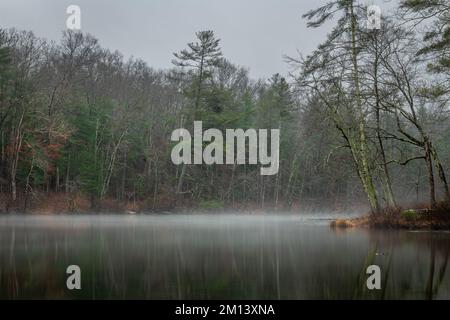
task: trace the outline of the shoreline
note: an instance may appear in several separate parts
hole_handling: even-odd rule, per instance
[[[0,215],[16,214],[27,215],[54,215],[67,214],[80,215],[87,214],[142,215],[151,214],[155,215],[199,213],[204,214],[218,214],[233,211],[237,213],[248,213],[256,215],[271,211],[278,213],[282,212],[292,214],[331,212],[338,214],[352,214],[364,212],[361,205],[343,206],[336,208],[324,207],[294,203],[289,206],[282,204],[278,206],[267,202],[262,208],[261,203],[253,202],[230,204],[212,200],[208,201],[204,200],[197,203],[188,199],[164,198],[162,202],[162,197],[155,203],[144,200],[133,200],[106,198],[94,201],[95,208],[90,198],[79,193],[55,193],[39,193],[27,200],[23,195],[14,202],[10,198],[8,194],[0,193]],[[368,213],[351,218],[337,218],[330,221],[329,226],[336,229],[365,228],[373,229],[424,230],[450,230],[450,203],[440,202],[434,210],[425,205],[413,205],[406,209],[401,207],[393,208],[387,208],[377,214]]]
[[[345,229],[350,228],[358,228],[404,230],[450,230],[450,203],[442,202],[434,209],[424,208],[414,208],[404,209],[400,207],[396,208],[388,208],[377,214],[369,213],[360,217],[348,219],[336,219],[330,222],[330,227],[333,228]]]
[[[223,200],[208,200],[202,199],[195,201],[187,197],[174,194],[170,196],[163,194],[148,199],[118,199],[111,197],[106,197],[102,199],[93,199],[81,193],[49,192],[37,192],[31,195],[19,194],[16,201],[12,200],[10,194],[0,192],[0,215],[12,213],[29,214],[81,214],[85,213],[104,214],[150,214],[205,212],[213,212],[217,213],[229,211],[260,213],[268,211],[295,213],[307,212],[311,213],[318,212],[332,212],[345,214],[349,213],[354,214],[363,212],[368,208],[362,203],[338,203],[334,201],[325,202],[313,201],[309,202],[297,201],[291,203],[281,202],[277,204],[270,202],[261,203],[254,200],[242,202],[227,202]]]

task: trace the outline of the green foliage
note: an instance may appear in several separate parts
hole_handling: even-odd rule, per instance
[[[361,30],[362,6],[355,6],[355,16],[359,26],[355,33],[359,38],[357,60],[361,80],[363,112],[356,112],[354,77],[349,40],[349,5],[357,1],[336,0],[306,14],[310,26],[319,26],[335,14],[342,16],[328,39],[307,60],[310,68],[302,71],[310,78],[317,75],[314,85],[297,78],[288,80],[279,74],[257,81],[250,79],[247,70],[228,61],[223,57],[219,39],[210,31],[202,31],[196,34],[197,39],[174,56],[175,70],[156,71],[140,60],[125,60],[122,55],[99,47],[96,39],[77,33],[67,32],[57,47],[27,32],[0,33],[0,129],[2,157],[0,165],[0,179],[8,184],[13,175],[22,191],[28,179],[34,190],[82,191],[93,199],[112,197],[122,200],[149,200],[153,208],[159,203],[172,207],[180,180],[182,189],[179,195],[189,203],[196,200],[203,209],[217,209],[229,204],[287,205],[316,203],[322,206],[328,200],[338,207],[343,202],[362,198],[363,193],[354,164],[354,157],[361,149],[356,122],[359,114],[367,125],[367,159],[378,188],[381,180],[378,166],[380,152],[376,139],[372,75],[375,58],[370,50],[395,47],[400,61],[410,68],[423,66],[416,60],[414,47],[397,45],[407,34],[394,27],[371,35]],[[416,106],[415,116],[410,115],[407,103],[398,87],[404,86],[406,79],[390,77],[390,72],[403,69],[385,55],[378,63],[394,63],[392,70],[385,66],[381,73],[380,89],[382,96],[381,128],[394,187],[400,192],[409,193],[417,188],[418,197],[426,192],[426,170],[423,162],[411,162],[404,166],[396,166],[397,161],[416,157],[420,145],[407,140],[407,135],[418,137],[421,130],[429,133],[447,171],[450,158],[449,138],[448,102],[444,99],[448,89],[445,80],[437,86],[422,88],[431,81],[420,74],[411,82]],[[260,177],[258,165],[203,165],[176,167],[170,160],[172,130],[182,127],[190,129],[194,120],[203,120],[203,128],[280,129],[280,170],[277,175]],[[446,67],[447,62],[438,60],[433,54],[446,52],[447,31],[426,36],[421,53],[429,55],[432,66]],[[426,1],[415,0],[407,1],[421,11]],[[20,152],[14,152],[14,144],[21,142]],[[349,137],[353,139],[353,150],[349,150]],[[409,122],[416,116],[417,124]],[[16,158],[18,169],[13,171]]]
[[[109,133],[108,122],[108,112],[112,109],[112,104],[107,101],[100,101],[96,106],[89,106],[85,104],[75,105],[72,106],[73,110],[68,117],[70,125],[75,128],[75,130],[65,150],[65,156],[63,161],[69,165],[72,173],[76,175],[76,179],[82,191],[92,196],[99,197],[101,192],[104,173],[104,166],[101,153],[102,143]]]
[[[201,31],[196,33],[196,36],[199,42],[194,42],[188,43],[189,49],[184,49],[179,52],[181,53],[174,53],[174,55],[177,59],[172,60],[174,64],[181,67],[202,68],[206,71],[211,67],[218,66],[222,55],[220,47],[219,48],[220,39],[216,39],[213,31],[208,30],[206,31]]]
[[[409,18],[418,22],[427,21],[429,25],[426,32],[423,37],[424,43],[423,47],[418,51],[418,55],[430,55],[432,58],[428,66],[430,71],[438,73],[442,73],[447,72],[450,68],[450,7],[447,0],[402,0],[400,5],[405,11]]]
[[[10,48],[6,47],[7,46],[2,46],[2,34],[0,29],[0,104],[4,98],[5,99],[8,94],[11,94],[11,81],[13,74],[13,70],[11,64],[11,59]]]
[[[206,81],[211,78],[215,68],[219,67],[222,61],[222,53],[219,44],[221,39],[216,39],[213,31],[208,30],[195,33],[198,40],[199,41],[188,43],[188,49],[184,49],[177,53],[173,53],[176,59],[172,59],[172,63],[177,66],[183,68],[181,72],[182,74],[187,67],[188,73],[188,79],[190,79],[190,83],[185,87],[184,94],[190,99],[193,110],[193,119],[198,119],[203,110],[203,92],[207,87]]]
[[[413,220],[418,219],[420,216],[418,212],[416,210],[412,209],[408,209],[401,212],[401,216],[406,219]]]
[[[215,200],[206,200],[200,201],[199,206],[199,208],[207,210],[219,209],[224,207],[224,204],[222,200],[217,200],[217,199]]]
[[[9,48],[5,47],[0,47],[0,81],[2,81],[4,80],[4,76],[7,71],[10,64],[11,58],[10,60]]]

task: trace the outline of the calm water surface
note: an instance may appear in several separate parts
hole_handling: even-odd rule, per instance
[[[320,214],[312,215],[240,215],[236,214],[200,215],[173,215],[105,216],[101,215],[53,216],[33,216],[11,215],[0,217],[0,298],[44,298],[185,299],[339,299],[347,298],[370,299],[450,299],[450,272],[447,266],[450,249],[450,232],[369,231],[365,230],[333,230],[328,226],[333,215]],[[70,291],[66,289],[66,267],[73,264],[80,265],[82,276],[82,291]],[[380,265],[382,272],[382,290],[370,291],[366,289],[366,267],[371,264]]]

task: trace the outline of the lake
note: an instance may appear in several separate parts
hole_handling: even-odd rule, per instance
[[[447,266],[450,249],[450,232],[377,231],[362,229],[330,229],[329,222],[338,215],[328,214],[301,214],[297,215],[279,214],[252,215],[236,214],[168,214],[164,215],[54,215],[50,216],[14,215],[0,216],[0,298],[7,299],[29,298],[147,299],[450,299],[450,272]],[[381,266],[382,290],[368,290],[366,286],[366,267],[373,264]],[[67,290],[66,285],[66,267],[77,264],[81,269],[81,290]]]

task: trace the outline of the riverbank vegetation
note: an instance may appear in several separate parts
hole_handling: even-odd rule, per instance
[[[251,79],[246,68],[234,64],[223,55],[219,37],[212,31],[200,31],[185,49],[174,47],[173,69],[157,71],[142,60],[124,57],[121,53],[103,48],[94,36],[66,30],[59,43],[50,42],[30,32],[0,29],[0,212],[37,209],[44,201],[57,211],[78,211],[87,208],[103,210],[112,205],[123,210],[155,210],[194,207],[256,207],[264,209],[303,210],[319,209],[342,210],[367,205],[371,212],[370,219],[401,217],[405,221],[422,221],[403,217],[406,203],[427,201],[428,213],[441,212],[440,201],[450,201],[448,181],[450,158],[450,126],[449,109],[450,87],[450,8],[446,1],[402,0],[398,7],[383,11],[380,29],[367,28],[368,9],[352,0],[333,0],[329,4],[304,14],[308,27],[317,28],[329,20],[336,25],[311,55],[285,57],[293,69],[289,76],[274,75],[269,79]],[[280,128],[280,170],[275,176],[261,176],[259,165],[174,165],[170,160],[171,147],[170,134],[174,129],[192,126],[194,120],[203,121],[204,129],[249,128]]]
[[[357,218],[347,219],[338,219],[331,221],[330,226],[333,228],[342,229],[359,227],[377,229],[413,229],[418,230],[422,229],[433,230],[450,230],[450,204],[447,202],[440,202],[431,210],[427,204],[417,205],[412,208],[408,207],[407,209],[397,206],[398,207],[385,208],[382,213],[375,214],[371,213]]]

